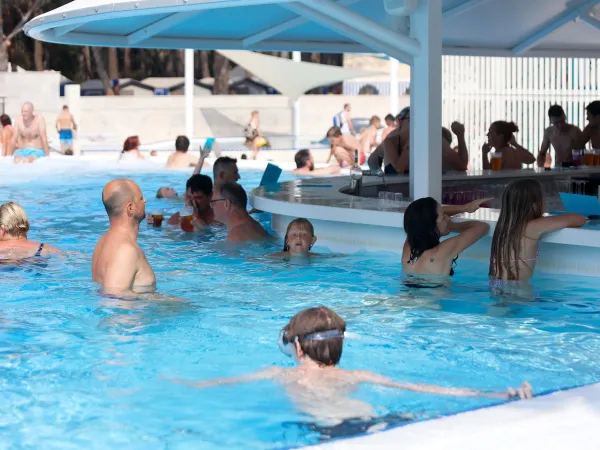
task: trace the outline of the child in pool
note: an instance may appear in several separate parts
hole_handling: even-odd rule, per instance
[[[304,218],[297,218],[289,223],[284,240],[284,244],[283,251],[272,254],[273,257],[296,257],[307,258],[311,256],[318,256],[318,254],[310,252],[311,249],[317,240],[316,236],[314,234],[314,228],[311,222]]]
[[[341,357],[346,327],[345,321],[333,311],[322,306],[306,309],[295,315],[281,331],[279,341],[280,348],[287,356],[294,356],[299,364],[293,368],[273,367],[243,376],[198,382],[179,380],[174,381],[198,388],[205,388],[218,385],[242,383],[268,379],[283,385],[299,410],[306,414],[311,415],[321,423],[336,424],[355,419],[368,420],[377,417],[377,413],[369,403],[348,397],[363,383],[369,383],[393,388],[433,394],[460,396],[481,396],[505,399],[517,398],[526,399],[533,397],[531,386],[526,382],[516,389],[511,388],[505,393],[485,393],[474,389],[441,387],[437,386],[396,382],[386,377],[369,371],[357,370],[347,370],[336,367]]]
[[[586,218],[580,214],[568,213],[555,216],[543,217],[544,205],[542,188],[538,181],[531,179],[520,179],[509,184],[503,193],[501,212],[494,233],[492,242],[489,275],[496,280],[528,280],[533,274],[538,256],[538,242],[543,234],[569,227],[582,227],[586,222]]]

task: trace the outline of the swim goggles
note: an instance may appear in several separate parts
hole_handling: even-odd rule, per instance
[[[296,355],[296,349],[295,344],[296,342],[319,341],[335,338],[344,338],[344,332],[336,329],[312,333],[302,337],[295,336],[292,340],[288,340],[286,336],[286,328],[283,328],[280,333],[278,341],[279,350],[287,356],[292,357]]]

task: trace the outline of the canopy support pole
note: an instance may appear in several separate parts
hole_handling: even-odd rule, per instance
[[[299,143],[299,137],[301,132],[300,127],[300,117],[301,113],[300,102],[300,98],[293,99],[292,110],[292,126],[293,144],[293,148],[297,150]],[[292,58],[294,62],[301,62],[301,52],[295,50],[292,54]]]
[[[394,116],[398,115],[399,109],[399,86],[398,79],[399,61],[392,57],[389,58],[390,66],[390,113]]]
[[[411,100],[410,127],[410,195],[413,200],[425,197],[432,197],[441,203],[442,191],[442,162],[441,147],[442,111],[441,104],[442,94],[441,90],[442,54],[442,0],[421,0],[418,8],[411,16],[411,33],[421,46],[421,53],[414,57],[411,73],[411,87],[410,94]]]
[[[185,133],[188,139],[192,140],[194,136],[194,58],[194,49],[185,49],[185,83],[184,87],[185,99]]]

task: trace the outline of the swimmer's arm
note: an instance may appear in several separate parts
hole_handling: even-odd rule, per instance
[[[526,232],[527,236],[533,239],[539,239],[543,234],[554,231],[560,230],[564,228],[576,228],[585,225],[587,220],[585,216],[574,213],[566,213],[555,216],[542,217],[529,222],[527,225]]]
[[[56,121],[55,126],[57,132],[60,132],[60,116],[58,116]]]
[[[378,374],[366,371],[359,371],[361,380],[363,382],[399,389],[425,393],[454,396],[475,397],[484,397],[506,399],[516,398],[527,399],[532,398],[533,394],[531,386],[528,382],[523,383],[518,389],[509,388],[506,392],[485,392],[474,389],[466,388],[451,388],[433,385],[405,383],[399,383],[391,379]]]
[[[77,131],[77,125],[72,114],[71,115],[71,121],[73,126],[73,130]]]
[[[197,175],[200,174],[206,158],[210,152],[211,151],[204,151],[201,146],[200,153],[200,157],[197,162],[194,169],[193,174],[193,175]]]
[[[544,167],[546,158],[546,155],[549,150],[550,146],[550,138],[551,128],[547,128],[544,133],[543,140],[540,149],[538,153],[537,161],[538,167]]]
[[[453,258],[467,248],[475,243],[488,233],[490,227],[488,223],[477,221],[467,221],[458,223],[450,222],[449,225],[450,231],[459,233],[458,235],[443,241],[439,247],[441,252],[448,257]]]
[[[49,149],[47,133],[46,127],[46,123],[44,118],[40,116],[40,121],[39,126],[40,136],[42,141],[43,149],[47,157],[48,154],[49,156]]]
[[[14,154],[18,141],[18,137],[20,133],[19,125],[20,123],[20,118],[18,118],[15,122],[15,124],[11,141],[8,149],[10,155]]]
[[[330,147],[330,151],[328,159],[327,158],[326,163],[329,163],[334,154],[334,147],[332,144]]]
[[[138,251],[133,245],[121,245],[117,250],[110,264],[107,266],[103,282],[103,293],[111,295],[119,295],[125,294],[138,296],[131,288],[138,270],[138,260],[139,256]]]
[[[588,124],[581,133],[580,132],[578,138],[574,140],[574,144],[573,148],[578,149],[583,149],[590,140],[593,133],[596,129],[596,127]]]
[[[481,206],[483,204],[493,199],[492,197],[488,198],[478,199],[463,205],[446,205],[442,207],[445,214],[451,217],[455,215],[466,213],[472,213],[477,211]]]
[[[186,386],[202,389],[222,385],[240,384],[245,383],[269,379],[273,379],[279,375],[282,369],[277,368],[269,368],[253,373],[236,377],[220,378],[200,382],[176,378],[170,380],[174,382],[174,383],[188,385]]]
[[[332,165],[324,168],[319,168],[315,169],[306,175],[314,176],[317,175],[322,175],[339,174],[342,168],[338,165]]]
[[[181,217],[179,212],[178,212],[174,214],[167,220],[167,224],[174,225],[179,225],[181,221]]]

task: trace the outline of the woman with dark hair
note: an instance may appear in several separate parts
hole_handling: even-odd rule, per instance
[[[129,160],[138,159],[145,160],[144,156],[139,152],[140,141],[138,136],[129,136],[125,141],[123,147],[122,153],[120,159],[123,160]]]
[[[543,217],[544,205],[542,189],[538,181],[531,179],[522,179],[511,182],[504,192],[502,199],[502,209],[494,233],[492,243],[489,275],[495,279],[504,280],[528,280],[533,274],[538,256],[538,241],[544,233],[555,231],[569,227],[579,227],[585,224],[586,218],[580,214],[568,213],[555,216]]]
[[[490,127],[487,134],[488,140],[482,147],[482,157],[483,169],[490,170],[491,164],[488,155],[493,148],[496,152],[501,154],[502,165],[502,169],[508,169],[517,170],[521,169],[523,164],[532,164],[537,161],[533,154],[516,142],[514,134],[520,130],[514,122],[496,121]]]
[[[477,211],[482,203],[491,199],[479,199],[465,205],[455,206],[441,206],[434,198],[428,197],[413,201],[404,213],[404,227],[407,237],[403,248],[402,263],[404,272],[412,274],[453,275],[456,261],[460,252],[469,247],[486,235],[489,229],[489,225],[479,221],[452,222],[449,217],[463,213],[471,213]],[[440,238],[448,235],[455,231],[458,235],[447,239],[441,242]]]
[[[0,134],[0,141],[2,144],[2,156],[11,156],[9,153],[9,145],[13,137],[13,129],[11,120],[9,116],[3,113],[0,117],[0,127],[1,125]]]

